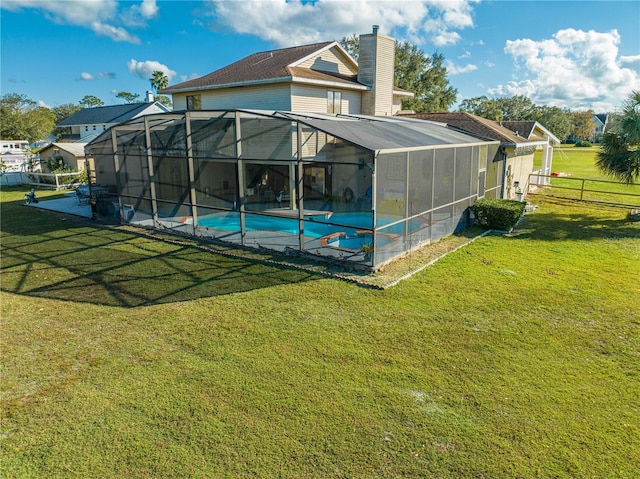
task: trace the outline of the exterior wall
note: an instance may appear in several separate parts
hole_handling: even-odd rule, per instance
[[[323,52],[317,55],[296,66],[312,69],[310,70],[323,71],[348,75],[357,75],[357,69],[346,65],[347,59],[334,48],[331,49]]]
[[[358,79],[361,83],[371,86],[371,91],[362,94],[362,114],[384,116],[392,115],[393,107],[393,88],[395,45],[395,39],[375,33],[360,36],[359,66]]]
[[[307,85],[292,84],[291,87],[291,111],[302,112],[327,113],[328,108],[327,101],[327,91],[332,88]],[[341,110],[343,114],[361,114],[361,93],[358,91],[349,91],[341,90],[336,88],[335,91],[341,91],[342,95]]]
[[[276,110],[282,110],[289,111],[291,108],[290,89],[290,85],[284,83],[276,85],[265,85],[241,87],[213,90],[196,91],[187,93],[179,93],[173,94],[173,99],[174,111],[183,110],[187,110],[186,101],[187,95],[201,95],[201,107],[203,110],[220,109],[234,109],[238,108]]]
[[[85,169],[85,157],[78,157],[64,150],[60,149],[56,151],[50,148],[40,153],[41,165],[43,172],[49,172],[47,165],[47,161],[56,158],[62,158],[64,165],[75,170],[80,171]]]
[[[534,157],[534,153],[526,154],[517,156],[513,156],[513,150],[510,149],[507,160],[507,175],[505,185],[505,199],[518,199],[517,196],[515,183],[518,182],[521,190],[526,191],[529,179],[529,174],[533,172]]]
[[[29,143],[25,140],[1,140],[0,154],[10,153],[13,154],[22,154],[25,150],[29,148]]]
[[[398,112],[402,110],[402,101],[403,97],[394,95],[393,97],[392,104],[392,115],[396,115]]]
[[[80,134],[80,139],[82,139],[92,135],[99,134],[108,129],[108,128],[113,125],[109,124],[84,124],[77,127],[72,127],[72,133],[76,133]]]

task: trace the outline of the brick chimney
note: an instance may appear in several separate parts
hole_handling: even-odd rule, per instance
[[[370,87],[372,89],[362,94],[362,113],[367,115],[384,116],[391,116],[392,112],[394,77],[395,45],[395,40],[388,36],[380,34],[378,25],[374,25],[371,34],[364,34],[359,36],[358,81]]]

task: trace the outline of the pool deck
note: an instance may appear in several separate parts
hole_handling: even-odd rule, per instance
[[[67,193],[63,198],[48,200],[42,200],[37,203],[24,203],[27,206],[52,211],[70,214],[86,218],[92,218],[91,204],[78,204],[77,195],[73,192],[71,193]]]

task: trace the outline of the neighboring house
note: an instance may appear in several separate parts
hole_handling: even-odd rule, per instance
[[[372,34],[360,35],[359,64],[335,41],[267,51],[253,54],[225,67],[204,76],[168,87],[160,92],[172,95],[174,110],[200,110],[240,108],[338,114],[360,114],[382,116],[391,116],[400,111],[402,98],[413,97],[413,93],[393,87],[394,69],[395,39],[379,33],[375,25]]]
[[[600,142],[604,134],[608,129],[608,114],[593,114],[593,120],[595,127],[594,134],[592,140],[594,142]]]
[[[4,171],[26,171],[27,169],[29,144],[27,140],[0,140],[0,168]]]
[[[78,141],[87,143],[107,129],[113,126],[147,114],[162,113],[168,112],[170,110],[160,102],[148,102],[146,103],[139,103],[88,108],[83,109],[70,116],[56,125],[57,128],[68,127],[71,129],[71,135],[66,135],[64,140]]]
[[[43,148],[38,152],[40,156],[40,161],[43,172],[51,172],[50,166],[55,162],[56,168],[65,166],[72,170],[80,171],[86,169],[86,159],[84,149],[87,143],[51,143]]]
[[[517,133],[516,135],[522,136],[528,139],[537,141],[544,140],[547,142],[537,149],[542,148],[542,162],[540,170],[540,174],[549,176],[552,172],[553,147],[558,145],[562,142],[547,129],[542,125],[536,121],[504,121],[499,124]],[[550,178],[546,177],[538,178],[537,183],[550,184]]]
[[[538,137],[529,138],[495,122],[466,112],[422,113],[402,115],[416,118],[444,123],[481,138],[491,139],[500,141],[501,148],[497,151],[495,161],[505,160],[502,181],[502,197],[508,199],[520,199],[520,192],[526,193],[529,182],[529,176],[534,170],[534,153],[536,149],[548,147],[549,141]]]

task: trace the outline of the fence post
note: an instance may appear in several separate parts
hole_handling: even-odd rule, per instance
[[[585,179],[582,179],[582,183],[581,190],[580,198],[581,202],[583,200],[584,192],[585,183]]]

